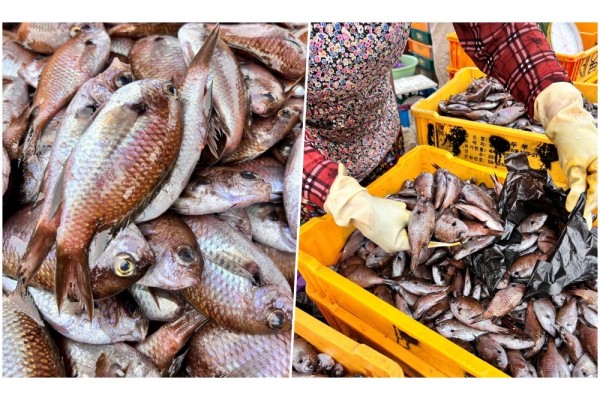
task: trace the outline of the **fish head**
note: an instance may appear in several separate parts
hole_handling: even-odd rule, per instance
[[[271,185],[267,182],[257,173],[250,171],[239,171],[231,177],[230,186],[236,195],[251,194],[258,197],[264,201],[269,201],[271,194]]]
[[[149,322],[136,302],[126,291],[104,300],[98,301],[97,304],[99,310],[100,326],[111,338],[114,342],[131,341],[141,341],[145,339],[148,331]]]
[[[96,77],[97,87],[94,88],[99,91],[104,89],[103,93],[106,97],[100,100],[102,103],[106,102],[112,93],[113,93],[120,88],[134,81],[131,65],[121,62],[116,56],[112,61],[108,68]]]
[[[155,256],[149,244],[135,225],[130,224],[115,237],[108,245],[95,265],[89,269],[94,293],[97,298],[107,297],[126,289],[142,278],[146,273],[155,260]]]
[[[182,106],[179,92],[173,82],[161,79],[144,79],[137,82],[142,100],[142,103],[138,112],[141,116],[147,110],[160,116],[168,116],[167,129],[175,129],[174,126],[181,130],[182,122]]]
[[[254,308],[259,311],[258,322],[272,332],[282,333],[290,331],[292,323],[293,302],[290,290],[277,285],[267,285],[258,287],[254,297],[255,301]]]
[[[156,262],[138,283],[142,285],[170,290],[179,290],[199,284],[204,267],[204,261],[196,239],[190,228],[180,219],[175,215],[167,213],[153,220],[140,225],[140,230],[148,241],[156,256]]]
[[[94,71],[92,70],[88,71],[91,76],[95,75],[104,68],[104,63],[110,51],[110,38],[105,29],[103,23],[85,23],[73,25],[70,30],[71,39],[63,46],[74,46],[78,48],[83,56],[81,66],[92,68],[92,65],[96,65],[99,69]],[[104,60],[103,63],[98,61]]]

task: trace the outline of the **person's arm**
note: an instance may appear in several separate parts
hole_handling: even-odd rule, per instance
[[[574,86],[556,57],[546,38],[535,23],[454,23],[456,32],[463,48],[483,72],[499,80],[516,99],[525,103],[528,115],[541,122],[548,137],[556,146],[560,164],[567,178],[570,189],[566,202],[566,210],[572,211],[582,193],[587,193],[586,203],[583,213],[591,230],[592,224],[592,211],[597,208],[597,128],[594,123],[594,118],[583,107],[583,99],[581,94]]]
[[[455,30],[463,49],[472,59],[478,68],[487,74],[499,80],[516,99],[524,103],[529,116],[534,117],[534,104],[537,97],[545,88],[556,82],[571,82],[564,69],[560,64],[542,31],[536,23],[454,23]]]
[[[313,147],[313,143],[312,136],[307,128],[305,134],[303,175],[302,196],[322,209],[329,192],[329,190],[338,173],[338,168],[337,164],[329,160],[320,152]]]

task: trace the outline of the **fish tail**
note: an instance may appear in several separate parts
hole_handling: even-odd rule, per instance
[[[472,324],[480,322],[484,320],[488,319],[488,317],[485,312],[483,313],[478,315],[470,319],[472,320],[468,321]]]
[[[188,311],[176,320],[170,323],[169,326],[174,334],[179,337],[185,338],[189,338],[195,331],[199,327],[207,322],[208,318],[194,309]]]
[[[71,287],[73,288],[79,300],[83,305],[91,322],[93,315],[93,300],[91,282],[89,273],[88,262],[86,251],[82,250],[72,254],[66,251],[63,245],[57,244],[57,259],[55,277],[55,292],[57,304],[59,311]]]
[[[55,242],[59,220],[59,216],[55,215],[52,219],[48,221],[42,215],[30,239],[21,264],[19,265],[18,276],[23,279],[24,286],[27,286],[40,268]]]
[[[49,117],[41,115],[37,112],[39,107],[35,107],[28,110],[27,118],[34,115],[33,122],[31,128],[25,138],[25,141],[23,145],[23,151],[21,156],[22,160],[29,158],[37,153],[37,144],[41,136],[43,131],[50,119]]]

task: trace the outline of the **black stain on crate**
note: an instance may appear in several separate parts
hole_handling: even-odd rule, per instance
[[[466,140],[467,134],[466,130],[462,127],[458,126],[453,126],[449,129],[450,133],[445,136],[443,144],[449,143],[452,148],[452,153],[456,156],[460,154],[460,147]],[[444,126],[440,126],[443,132]]]
[[[497,166],[502,160],[504,153],[510,150],[510,142],[503,138],[498,136],[490,136],[489,141],[491,146],[494,150],[495,156],[494,161]]]
[[[410,346],[413,345],[417,346],[420,342],[416,339],[407,334],[394,325],[393,326],[396,337],[396,343],[407,349],[410,349]]]
[[[427,141],[428,145],[433,146],[435,146],[434,142],[435,132],[434,125],[431,123],[430,122],[427,126]]]
[[[559,160],[557,150],[554,144],[541,143],[536,149],[536,152],[539,156],[541,162],[546,170],[551,168],[551,163]]]

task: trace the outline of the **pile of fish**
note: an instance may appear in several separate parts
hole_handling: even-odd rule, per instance
[[[537,212],[529,215],[517,226],[522,238],[520,243],[512,244],[510,250],[518,254],[494,289],[489,291],[465,261],[465,257],[476,254],[491,246],[503,233],[505,223],[498,213],[497,204],[503,186],[493,177],[495,188],[476,185],[470,180],[464,181],[446,169],[439,168],[433,173],[423,172],[413,180],[406,180],[400,192],[387,197],[405,203],[412,212],[407,230],[411,251],[388,254],[356,230],[349,238],[334,269],[342,275],[458,345],[514,377],[597,377],[597,278],[587,282],[568,285],[560,294],[551,297],[525,300],[526,286],[536,267],[537,260],[549,260],[556,248],[558,235],[546,214]],[[432,239],[439,241],[438,247],[430,246]]]
[[[25,23],[5,25],[3,32],[3,376],[288,376],[291,345],[291,321],[302,160],[302,129],[307,30],[306,24],[188,24],[166,23],[112,24]]]
[[[446,100],[439,103],[438,107],[441,114],[479,122],[540,133],[546,133],[541,124],[528,116],[524,104],[515,100],[502,84],[493,78],[488,76],[471,81],[465,92],[452,95]]]
[[[349,376],[344,367],[328,354],[317,351],[307,340],[296,334],[295,333],[293,343],[292,366],[292,377],[342,377]]]

